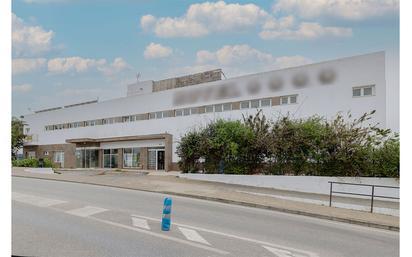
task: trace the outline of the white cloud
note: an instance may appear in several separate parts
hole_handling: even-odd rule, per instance
[[[298,28],[293,28],[273,29],[275,30],[267,29],[262,31],[258,35],[263,39],[275,39],[279,38],[284,39],[313,39],[321,37],[329,36],[338,37],[348,37],[352,36],[352,29],[343,27],[335,27],[323,26],[318,23],[314,22],[301,22]]]
[[[294,16],[290,15],[288,16],[282,17],[278,19],[272,18],[267,20],[263,25],[263,29],[266,30],[276,30],[288,28],[292,27],[295,23],[295,19]]]
[[[131,68],[122,58],[115,58],[113,62],[109,63],[104,59],[94,59],[78,57],[66,57],[64,58],[58,58],[50,59],[47,64],[48,70],[51,73],[71,73],[69,72],[81,73],[93,71],[97,71],[102,73],[107,76],[110,76],[122,71]]]
[[[210,52],[203,50],[198,52],[197,57],[197,61],[200,63],[204,63],[208,61],[212,61],[216,62],[221,65],[226,65],[241,64],[247,61],[253,60],[262,63],[269,63],[273,61],[273,57],[271,54],[265,53],[253,48],[248,45],[226,45],[214,52]]]
[[[296,13],[299,17],[306,18],[312,18],[322,16],[326,16],[337,17],[350,20],[359,20],[377,16],[381,16],[398,10],[399,6],[399,0],[279,0],[274,4],[273,8],[275,12],[279,11],[288,13],[292,12]]]
[[[162,46],[161,44],[157,44],[152,42],[148,45],[147,45],[145,50],[144,53],[144,58],[147,59],[151,59],[164,58],[170,56],[173,52],[173,51],[170,47]]]
[[[30,84],[24,83],[26,84],[13,85],[12,88],[13,91],[21,93],[26,93],[32,90],[32,85]]]
[[[12,62],[12,71],[13,75],[31,72],[36,71],[40,69],[45,67],[46,65],[47,60],[44,58],[21,58],[17,59],[13,59]]]
[[[297,55],[293,56],[283,56],[277,57],[269,53],[263,52],[248,45],[245,44],[241,45],[226,45],[215,51],[201,50],[197,52],[197,58],[195,64],[178,68],[174,68],[170,71],[170,75],[178,75],[194,73],[212,69],[221,68],[228,76],[243,75],[255,72],[260,72],[302,65],[312,62],[311,60],[302,56]]]
[[[12,13],[12,43],[13,53],[17,56],[33,56],[41,54],[47,52],[51,50],[51,44],[54,33],[52,30],[47,31],[39,26],[31,26],[26,24],[23,20]]]
[[[102,72],[104,75],[108,76],[112,76],[116,74],[125,70],[131,69],[131,66],[122,58],[118,57],[114,59],[114,60],[111,64],[107,65],[104,65],[98,68],[98,70]]]
[[[146,31],[153,31],[158,37],[197,37],[204,36],[213,32],[223,32],[232,30],[241,30],[253,27],[263,22],[269,16],[267,12],[254,4],[226,4],[223,0],[216,2],[207,2],[190,5],[188,9],[184,15],[179,17],[163,17],[157,18],[151,15],[142,16],[140,23],[142,28]]]
[[[105,65],[107,60],[103,59],[98,60],[79,57],[67,57],[65,58],[55,58],[48,61],[48,71],[54,73],[65,73],[73,71],[78,72],[84,72],[88,71],[92,69],[97,69],[100,65],[100,67]]]

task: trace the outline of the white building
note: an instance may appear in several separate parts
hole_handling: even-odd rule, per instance
[[[382,127],[388,127],[387,120],[385,69],[385,52],[369,54],[279,70],[226,79],[222,79],[220,70],[216,70],[159,81],[145,81],[130,85],[126,97],[99,102],[95,101],[43,110],[24,116],[24,120],[29,125],[24,129],[29,138],[24,147],[25,157],[49,158],[67,168],[89,168],[94,167],[155,169],[168,171],[177,169],[178,157],[175,152],[179,140],[187,131],[204,125],[217,118],[232,119],[241,119],[243,114],[255,114],[259,108],[269,118],[275,119],[281,115],[288,115],[299,118],[315,115],[331,118],[340,112],[346,113],[350,111],[355,118],[376,109],[373,122],[379,122]]]

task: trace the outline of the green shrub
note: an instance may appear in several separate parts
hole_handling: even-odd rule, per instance
[[[44,158],[43,161],[43,167],[47,167],[54,168],[55,165],[54,164],[50,159],[46,158]]]
[[[283,175],[354,176],[368,176],[399,177],[399,139],[397,135],[392,136],[390,130],[380,129],[377,123],[371,125],[369,121],[375,112],[366,113],[357,119],[353,119],[349,113],[346,120],[340,113],[332,120],[327,120],[321,117],[314,116],[304,119],[292,119],[288,117],[282,117],[275,121],[267,121],[260,111],[254,116],[243,117],[243,122],[218,120],[197,131],[192,131],[183,136],[177,148],[177,153],[180,158],[179,167],[185,172],[195,172],[201,169],[208,173],[217,173],[223,165],[225,174],[254,174],[258,173]],[[202,158],[205,163],[199,163]]]
[[[33,158],[32,159],[28,159],[14,160],[12,161],[12,165],[16,167],[38,167],[38,160]]]
[[[39,167],[39,160],[34,158],[32,158],[28,159],[14,160],[12,162],[12,166],[17,167],[31,167],[35,168]],[[43,161],[43,167],[49,167],[54,168],[54,164],[48,158],[44,158]]]

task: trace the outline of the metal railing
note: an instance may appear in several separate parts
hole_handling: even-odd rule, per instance
[[[349,195],[366,196],[371,197],[371,206],[370,210],[371,214],[373,212],[374,200],[375,198],[379,198],[390,199],[401,200],[399,199],[401,198],[397,197],[378,195],[375,194],[375,188],[385,188],[400,189],[400,187],[392,186],[385,186],[379,185],[365,184],[351,183],[341,182],[337,182],[329,181],[330,185],[330,189],[329,206],[330,208],[332,205],[332,197],[333,193],[338,194]],[[356,186],[371,187],[371,194],[353,193],[349,192],[337,191],[333,191],[333,184],[340,184],[345,185]]]

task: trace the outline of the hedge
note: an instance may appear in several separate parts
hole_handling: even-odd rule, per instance
[[[191,131],[182,137],[177,148],[177,153],[180,158],[179,167],[185,172],[197,172],[201,170],[207,173],[214,173],[223,172],[229,174],[273,174],[335,176],[364,176],[399,177],[399,136],[386,129],[379,128],[379,124],[369,124],[374,112],[367,113],[354,120],[349,113],[345,119],[340,113],[332,120],[314,116],[304,119],[292,119],[288,116],[280,118],[274,121],[269,120],[259,111],[256,115],[245,117],[240,121],[217,120],[200,129]]]
[[[29,158],[31,159],[12,160],[12,166],[17,167],[32,167],[36,168],[39,167],[39,160],[34,158]],[[43,161],[43,167],[54,167],[53,163],[47,158],[44,158]]]

